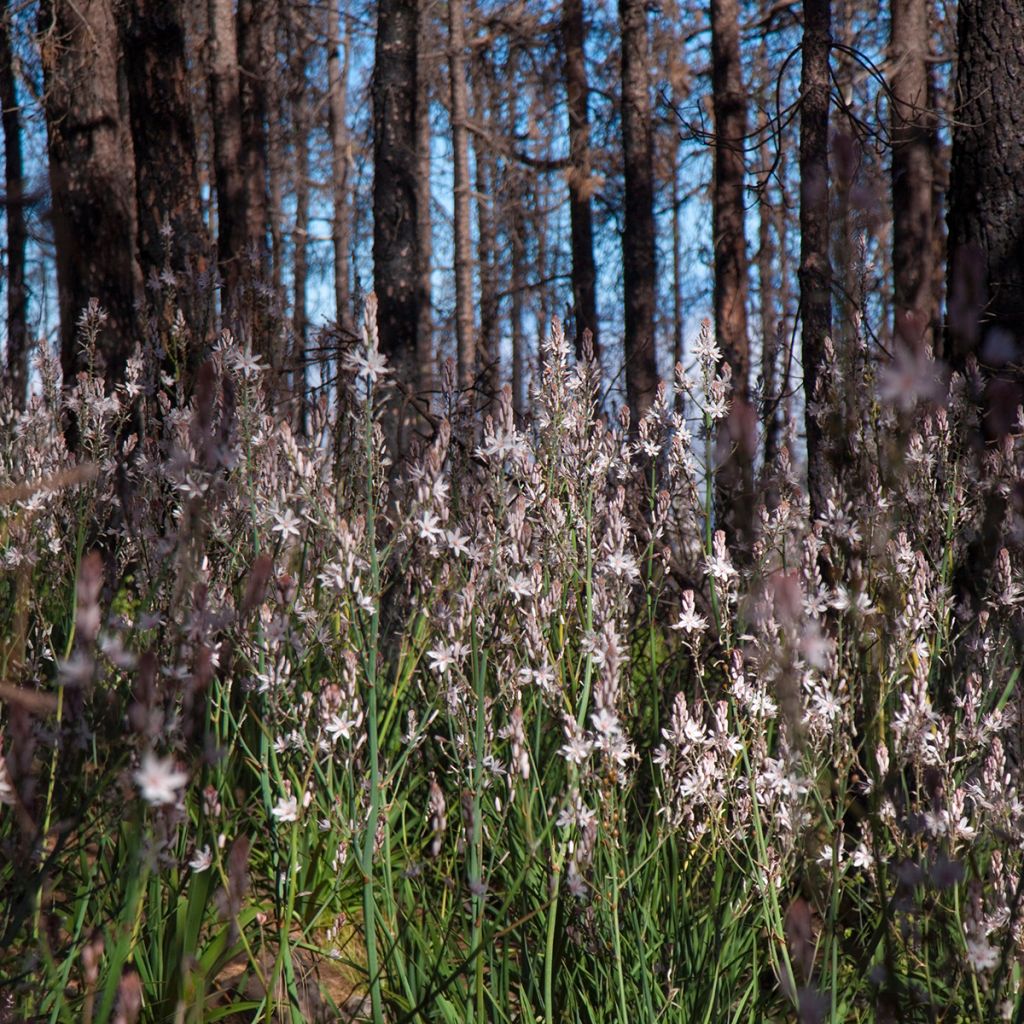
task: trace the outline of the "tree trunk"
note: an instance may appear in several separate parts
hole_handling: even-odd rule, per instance
[[[405,375],[415,355],[417,330],[420,313],[420,263],[418,234],[416,124],[419,5],[400,0],[379,0],[377,7],[377,30],[372,92],[374,128],[373,243],[375,287],[379,303],[378,323],[381,348]]]
[[[563,66],[567,101],[569,132],[569,167],[567,175],[570,201],[570,237],[571,241],[573,306],[577,358],[581,355],[584,330],[591,330],[595,357],[600,361],[600,354],[596,294],[596,271],[593,242],[593,222],[591,200],[593,185],[590,150],[589,89],[585,58],[585,28],[583,0],[562,0],[562,20]]]
[[[207,269],[209,243],[201,209],[197,167],[196,136],[188,85],[184,27],[180,0],[131,0],[124,22],[123,47],[135,163],[138,212],[138,244],[142,276],[147,285],[167,269],[175,276],[176,300],[194,337],[202,341],[207,333],[206,310],[196,287],[197,277]],[[170,322],[176,310],[167,309],[164,336],[169,337]],[[194,349],[188,362],[196,360]]]
[[[1024,160],[1020,144],[1024,131],[1024,108],[1017,100],[1024,77],[1024,12],[1018,0],[962,0],[959,7],[957,95],[960,102],[955,116],[948,217],[950,266],[947,352],[955,367],[962,368],[968,354],[978,354],[984,364],[1001,372],[986,383],[985,427],[988,438],[1002,437],[1011,426],[1021,394],[1021,365],[1024,360]]]
[[[289,66],[291,94],[291,119],[294,142],[294,178],[296,211],[293,234],[293,278],[291,375],[293,396],[300,428],[304,430],[306,393],[307,284],[308,272],[307,252],[309,228],[309,136],[311,121],[308,107],[309,91],[307,79],[308,40],[299,7],[290,9],[291,31]]]
[[[465,14],[462,0],[449,0],[449,48],[450,104],[454,165],[454,235],[453,239],[456,299],[455,321],[460,385],[464,388],[472,386],[477,372],[474,329],[473,292],[468,134],[468,105],[465,60]]]
[[[652,133],[648,74],[649,62],[648,33],[644,0],[619,0],[622,54],[621,59],[621,108],[625,186],[623,248],[624,306],[624,352],[627,401],[637,421],[653,401],[658,383],[654,339],[655,287],[655,238]]]
[[[474,140],[476,183],[477,239],[480,291],[480,324],[478,352],[483,388],[488,404],[496,399],[500,388],[499,312],[496,223],[495,204],[498,200],[497,171],[494,153],[485,139],[477,136]],[[483,50],[477,54],[478,79],[476,85],[477,122],[489,133],[492,127],[491,107],[494,91],[488,54]]]
[[[245,192],[246,240],[256,258],[255,270],[261,276],[266,276],[268,269],[267,235],[270,215],[268,196],[268,138],[267,126],[270,116],[269,88],[274,75],[275,25],[275,0],[239,0],[237,10],[237,31],[242,174]]]
[[[418,256],[417,278],[419,315],[416,331],[416,370],[419,390],[428,396],[437,389],[437,370],[434,346],[434,327],[432,303],[432,219],[431,152],[432,139],[431,104],[432,72],[436,65],[421,52],[417,65],[415,136],[416,140],[416,201]],[[419,0],[421,33],[426,33],[428,25],[427,10],[431,0]]]
[[[738,0],[711,0],[712,60],[712,85],[715,126],[713,209],[714,255],[714,301],[716,340],[726,362],[732,367],[733,396],[746,402],[749,390],[749,346],[747,330],[747,262],[744,201],[745,169],[744,149],[747,130],[747,100],[741,76]]]
[[[6,383],[11,392],[15,409],[19,411],[25,408],[27,396],[28,368],[28,297],[25,280],[27,233],[24,199],[24,184],[20,108],[18,103],[11,37],[12,25],[11,5],[8,1],[0,18],[0,99],[3,125],[6,199],[7,251],[7,342]]]
[[[805,0],[802,56],[800,126],[800,221],[801,243],[799,278],[802,327],[802,361],[804,382],[808,480],[812,517],[818,516],[824,509],[829,487],[828,461],[821,430],[815,410],[818,369],[824,358],[825,340],[832,332],[831,291],[828,140],[830,90],[829,59],[831,44],[831,0]]]
[[[349,174],[351,152],[347,118],[348,89],[351,49],[348,18],[343,39],[341,33],[337,0],[327,0],[327,13],[328,123],[331,147],[332,201],[332,239],[334,254],[333,270],[336,314],[336,322],[345,334],[354,331],[351,304],[349,253],[350,249]],[[345,55],[340,57],[339,50]]]
[[[893,66],[890,87],[890,105],[892,148],[891,169],[893,216],[893,242],[892,246],[895,334],[915,350],[932,347],[932,325],[935,318],[936,304],[933,288],[933,229],[934,217],[932,199],[932,116],[928,106],[928,57],[929,38],[926,0],[892,0],[889,58]]]
[[[750,547],[753,516],[753,462],[756,446],[756,420],[749,403],[749,346],[747,322],[748,263],[745,227],[745,148],[747,129],[747,99],[741,73],[738,0],[711,0],[712,62],[712,90],[715,125],[715,169],[713,193],[714,274],[714,301],[716,341],[732,371],[732,407],[720,441],[724,449],[718,472],[716,498],[721,520],[731,541],[738,541],[742,548]]]
[[[108,315],[98,340],[99,365],[110,387],[123,377],[124,366],[137,339],[136,301],[141,295],[141,276],[136,258],[136,200],[131,140],[119,99],[117,29],[111,0],[50,0],[40,6],[40,29],[57,272],[64,379],[69,385],[84,362],[78,339],[77,319],[92,298],[96,298]]]
[[[242,136],[239,73],[236,33],[232,0],[209,0],[210,85],[213,128],[215,178],[217,195],[218,263],[223,283],[222,310],[229,315],[236,307],[247,240],[246,192],[242,160]]]

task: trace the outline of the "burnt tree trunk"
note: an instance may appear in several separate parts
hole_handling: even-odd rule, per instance
[[[420,309],[419,254],[417,196],[417,77],[419,20],[418,5],[399,0],[380,0],[377,7],[377,36],[372,90],[374,133],[373,244],[375,287],[378,299],[378,324],[381,348],[404,372],[415,356]]]
[[[416,331],[416,367],[418,388],[428,397],[437,388],[437,370],[434,346],[434,325],[432,303],[432,224],[431,149],[432,139],[431,106],[432,73],[436,68],[436,62],[428,60],[422,51],[417,64],[415,136],[417,169],[416,178],[416,202],[418,253],[417,279],[419,316]],[[427,30],[427,11],[430,0],[418,0],[421,13],[421,33]]]
[[[955,369],[965,371],[969,359],[977,358],[983,392],[975,395],[981,417],[981,436],[975,438],[976,445],[1001,443],[1014,427],[1018,405],[1024,404],[1024,151],[1024,109],[1018,99],[1024,76],[1024,10],[1018,0],[961,0],[958,11],[958,60],[950,185],[948,197],[949,270],[946,352]],[[980,608],[990,587],[1000,548],[1006,546],[1019,565],[1020,545],[1005,528],[1009,496],[982,468],[984,518],[954,573],[954,589],[963,602]]]
[[[829,59],[831,44],[831,0],[805,0],[802,55],[800,114],[800,221],[801,243],[799,272],[808,482],[812,517],[818,516],[824,509],[829,487],[828,458],[816,411],[818,371],[824,358],[825,342],[832,329],[831,290],[828,138],[830,92]]]
[[[645,0],[618,0],[621,35],[621,107],[625,192],[623,244],[624,310],[624,353],[627,400],[634,417],[639,418],[653,401],[658,383],[654,342],[655,286],[655,245],[654,188],[651,115],[648,73],[649,63],[648,31]]]
[[[717,502],[721,520],[733,540],[739,540],[742,548],[750,545],[753,516],[753,462],[756,446],[756,418],[749,403],[749,346],[747,317],[748,271],[744,200],[747,121],[747,98],[742,82],[738,0],[711,0],[712,60],[712,93],[715,123],[713,207],[714,261],[714,305],[716,341],[732,373],[732,408],[720,437],[724,451],[717,479]]]
[[[453,144],[453,177],[455,300],[455,330],[457,342],[459,383],[464,389],[474,385],[477,369],[473,306],[473,278],[471,244],[471,220],[468,129],[468,105],[465,58],[465,14],[462,0],[449,0],[449,62],[451,127]]]
[[[61,359],[65,382],[70,383],[83,364],[76,323],[90,300],[95,297],[108,315],[97,342],[100,366],[110,387],[122,378],[125,364],[137,339],[136,301],[141,297],[141,276],[136,258],[136,208],[134,170],[130,136],[119,99],[118,76],[118,34],[111,0],[50,0],[40,7],[40,38],[45,89],[44,104],[46,117],[61,330]]]
[[[237,303],[247,240],[246,192],[242,160],[242,136],[238,52],[232,0],[209,0],[210,88],[213,128],[215,180],[217,196],[217,258],[223,284],[222,309],[229,314]]]
[[[341,32],[338,4],[333,0],[327,2],[328,127],[331,147],[332,203],[331,233],[334,253],[333,272],[336,314],[336,321],[345,334],[353,332],[350,277],[350,247],[349,172],[351,155],[347,116],[351,44],[347,18],[344,37]]]
[[[990,437],[1002,436],[1009,429],[1020,393],[1020,365],[1024,360],[1024,152],[1020,143],[1024,130],[1024,107],[1014,100],[1024,81],[1024,9],[1017,0],[963,0],[959,6],[957,95],[960,102],[955,115],[948,216],[950,277],[948,356],[959,369],[969,354],[976,354],[994,372],[988,382],[985,409],[986,434]]]
[[[936,302],[933,288],[934,266],[933,222],[933,119],[928,108],[929,80],[927,63],[929,38],[926,0],[893,0],[891,13],[890,58],[892,65],[890,104],[892,149],[891,176],[893,215],[893,242],[892,246],[895,335],[914,350],[932,347],[932,327],[936,314]]]
[[[193,335],[202,341],[207,327],[204,307],[195,287],[196,277],[206,271],[209,252],[207,232],[202,216],[198,178],[196,135],[189,92],[184,25],[180,0],[132,0],[125,15],[122,37],[135,165],[135,177],[138,212],[138,247],[142,276],[147,285],[168,270],[174,277],[177,302]],[[165,339],[175,310],[167,309],[165,319]],[[196,361],[193,352],[187,362]]]
[[[562,0],[562,24],[563,64],[568,113],[569,141],[569,167],[567,176],[570,202],[570,239],[571,243],[573,307],[577,358],[582,354],[582,340],[585,330],[591,331],[595,356],[600,362],[600,354],[596,294],[596,271],[593,240],[593,220],[591,198],[593,183],[590,149],[589,88],[585,58],[585,28],[583,0]]]
[[[246,242],[256,260],[254,268],[261,277],[267,275],[269,258],[267,238],[270,215],[268,189],[268,122],[270,115],[269,87],[274,70],[274,54],[275,0],[239,0],[236,17],[238,54],[242,176],[245,194]]]
[[[20,108],[18,103],[11,35],[11,5],[8,1],[0,18],[0,93],[4,140],[4,166],[6,197],[7,255],[7,323],[6,384],[10,388],[15,409],[21,411],[26,404],[28,375],[28,328],[27,319],[28,297],[25,279],[27,236]]]

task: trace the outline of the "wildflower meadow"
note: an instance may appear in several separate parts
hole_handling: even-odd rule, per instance
[[[982,558],[993,525],[1021,540],[1024,416],[998,446],[978,449],[971,377],[926,359],[879,370],[862,343],[826,353],[813,402],[835,470],[824,513],[811,520],[795,427],[758,472],[751,542],[735,544],[714,506],[731,378],[707,326],[639,422],[609,407],[591,361],[575,358],[557,321],[550,326],[526,417],[515,416],[508,387],[477,416],[450,362],[428,412],[405,408],[378,343],[372,295],[360,336],[340,365],[345,387],[298,418],[276,401],[271,370],[224,331],[189,388],[141,347],[112,391],[92,368],[61,388],[52,356],[40,355],[37,388],[25,411],[2,416],[0,449],[0,687],[0,1020],[62,1022],[339,1021],[563,1024],[1020,1021],[1024,1015],[1020,678],[1024,568],[1003,547]],[[87,358],[105,316],[94,304],[79,323]]]

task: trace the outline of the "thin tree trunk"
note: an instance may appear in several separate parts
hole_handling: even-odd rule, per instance
[[[247,193],[244,177],[238,55],[235,22],[232,0],[209,0],[210,87],[212,111],[215,173],[217,196],[218,262],[223,283],[222,308],[229,321],[240,298],[238,293],[247,241],[248,216],[246,207]]]
[[[132,0],[124,21],[123,50],[135,163],[138,212],[138,243],[142,277],[147,284],[168,269],[175,278],[176,300],[194,337],[201,343],[207,334],[208,307],[196,290],[196,279],[207,270],[209,242],[200,204],[195,128],[189,92],[184,25],[180,0]],[[165,309],[164,338],[168,340],[175,309]],[[187,365],[192,368],[198,353],[198,344],[188,353]]]
[[[619,0],[622,53],[621,62],[621,106],[625,193],[623,245],[624,307],[624,353],[627,401],[635,418],[639,419],[653,401],[658,382],[654,339],[655,289],[655,238],[652,133],[648,74],[649,62],[648,32],[645,0]]]
[[[956,367],[962,367],[967,354],[978,353],[987,338],[1003,335],[999,346],[989,346],[993,354],[1024,351],[1024,163],[1020,143],[1024,132],[1024,106],[1016,101],[1024,75],[1024,10],[1018,0],[961,0],[959,8],[957,94],[960,101],[955,117],[948,217],[951,276],[949,284],[949,354]],[[1004,434],[1013,412],[1008,407],[997,411],[990,403],[987,418],[989,436]],[[1019,363],[1019,358],[996,356],[1001,361]]]
[[[432,218],[431,151],[432,139],[431,106],[432,73],[436,62],[427,60],[422,51],[417,64],[415,137],[417,166],[416,179],[416,204],[418,248],[417,299],[419,313],[416,331],[416,369],[420,391],[429,395],[437,389],[437,371],[434,347],[434,327],[432,301]],[[419,0],[421,31],[425,32],[428,24],[427,7],[431,0]]]
[[[293,245],[292,358],[292,390],[300,426],[304,429],[306,400],[306,364],[308,259],[307,255],[309,218],[309,134],[311,125],[308,107],[309,93],[307,80],[308,40],[299,8],[290,8],[291,38],[290,57],[291,115],[295,157],[294,174],[296,210],[293,234]]]
[[[59,298],[63,378],[69,385],[83,364],[77,325],[80,315],[95,297],[108,315],[98,339],[99,370],[105,371],[108,387],[121,380],[127,359],[137,339],[136,301],[141,297],[141,276],[135,256],[137,219],[131,138],[119,100],[117,28],[111,0],[50,0],[41,4],[40,13],[49,161]]]
[[[741,68],[738,0],[711,0],[712,60],[712,86],[715,123],[715,170],[713,194],[714,270],[714,301],[716,341],[732,371],[732,408],[721,439],[728,447],[716,478],[716,498],[721,520],[731,541],[737,541],[742,549],[750,548],[753,517],[753,462],[756,446],[756,418],[749,404],[749,345],[747,319],[748,267],[745,225],[745,147],[747,128],[747,98],[743,85]]]
[[[267,231],[270,217],[268,197],[268,149],[267,126],[270,116],[269,87],[274,78],[273,57],[275,45],[274,32],[276,9],[276,0],[239,0],[237,11],[237,43],[238,47],[242,174],[246,196],[245,206],[247,243],[256,257],[255,270],[260,277],[267,275],[268,256]]]
[[[419,5],[401,0],[379,0],[377,7],[377,32],[372,94],[374,127],[373,245],[375,287],[378,299],[378,324],[381,347],[407,381],[411,378],[416,352],[421,296],[419,275],[421,271],[418,233],[417,74],[419,39]]]
[[[524,413],[524,392],[526,376],[526,340],[524,326],[526,280],[526,218],[524,214],[526,197],[522,184],[521,172],[515,172],[511,203],[511,274],[510,279],[511,301],[512,371],[513,408],[518,417]]]
[[[714,298],[716,341],[732,371],[734,397],[746,402],[749,390],[749,344],[747,330],[747,263],[744,198],[745,174],[744,146],[747,129],[747,100],[741,75],[738,0],[711,0],[712,60],[712,84],[715,121],[715,169],[713,195],[714,269]]]
[[[462,387],[470,387],[474,382],[477,370],[474,329],[473,296],[468,130],[468,106],[465,59],[465,14],[462,0],[449,0],[449,49],[450,102],[454,165],[454,235],[453,239],[456,299],[455,322],[458,357],[459,381]]]
[[[929,38],[926,0],[892,0],[889,58],[893,66],[890,87],[892,153],[891,166],[893,216],[893,242],[892,247],[895,327],[897,335],[910,347],[931,349],[936,306],[933,285],[934,275],[932,149],[933,118],[928,107],[928,56]]]
[[[570,200],[570,234],[571,240],[573,305],[577,357],[581,355],[584,330],[589,330],[592,336],[595,357],[600,363],[600,350],[596,295],[596,270],[593,242],[593,221],[591,199],[593,184],[590,149],[589,88],[585,58],[585,28],[583,0],[562,0],[562,39],[564,59],[563,66],[567,100],[569,131],[569,167],[567,176]]]
[[[831,0],[805,0],[802,56],[800,138],[800,221],[801,243],[799,278],[802,327],[802,361],[804,382],[808,480],[812,516],[816,517],[824,510],[829,488],[828,461],[815,409],[818,371],[824,357],[825,339],[831,334],[831,290],[828,139],[830,89],[829,58],[831,43]]]
[[[497,397],[500,386],[500,372],[498,335],[499,325],[499,305],[496,257],[497,247],[494,206],[497,200],[497,174],[494,154],[484,139],[478,136],[474,140],[476,182],[477,242],[480,288],[480,327],[478,345],[478,357],[482,374],[482,386],[489,403]],[[476,84],[477,120],[488,132],[492,124],[491,109],[493,91],[488,54],[480,51],[477,55],[478,80]]]
[[[327,13],[328,122],[331,146],[332,195],[332,239],[334,254],[334,282],[336,321],[346,335],[353,331],[349,261],[350,245],[349,177],[350,157],[350,139],[347,121],[348,89],[351,47],[348,17],[342,38],[337,0],[327,0]]]
[[[767,477],[773,470],[779,453],[780,419],[777,367],[780,347],[780,334],[783,324],[775,286],[774,267],[776,253],[782,253],[776,237],[774,245],[772,234],[774,212],[767,181],[759,206],[759,227],[757,260],[759,297],[759,315],[761,339],[761,366],[764,444],[764,465]],[[770,168],[772,161],[769,145],[769,133],[767,117],[761,112],[758,119],[759,147],[759,163],[762,168]]]
[[[7,310],[6,315],[7,339],[6,383],[11,392],[15,409],[19,411],[25,408],[27,396],[28,368],[28,327],[27,322],[28,296],[25,279],[27,234],[24,200],[24,184],[20,108],[18,103],[11,35],[11,4],[9,0],[0,17],[0,96],[4,137],[7,243]]]

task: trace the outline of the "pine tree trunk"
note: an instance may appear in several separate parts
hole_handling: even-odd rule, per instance
[[[463,388],[472,387],[477,371],[477,358],[474,333],[472,256],[471,251],[471,222],[468,129],[468,106],[465,59],[465,14],[462,0],[449,0],[449,46],[450,104],[454,165],[454,235],[453,240],[456,296],[455,329],[457,342],[459,382]]]
[[[378,299],[378,324],[381,348],[405,376],[416,353],[416,339],[420,313],[420,265],[418,240],[416,122],[419,15],[417,5],[400,0],[379,0],[377,7],[377,31],[372,93],[374,128],[373,245],[375,288]]]
[[[256,272],[264,277],[268,270],[267,232],[270,216],[268,197],[268,123],[270,119],[269,87],[274,71],[274,62],[276,7],[275,0],[239,0],[236,19],[238,52],[242,174],[245,192],[246,240],[257,259]]]
[[[655,225],[651,112],[648,73],[650,59],[645,0],[618,0],[622,49],[621,64],[621,108],[625,187],[623,245],[624,311],[624,353],[627,400],[636,422],[653,401],[658,383],[654,339],[655,289]]]
[[[15,410],[24,410],[27,397],[28,369],[28,296],[25,276],[27,240],[28,236],[25,213],[25,188],[23,167],[21,115],[17,94],[11,35],[11,5],[8,1],[0,18],[0,93],[4,140],[4,166],[6,193],[7,261],[7,309],[6,316],[7,338],[6,385],[10,388]]]
[[[52,0],[40,6],[40,28],[60,315],[62,363],[65,381],[70,385],[83,362],[76,323],[92,297],[97,299],[107,314],[107,321],[99,336],[99,359],[109,387],[122,378],[125,364],[137,340],[136,302],[141,296],[141,276],[135,255],[137,222],[133,157],[126,115],[120,104],[118,84],[118,34],[111,0]]]
[[[291,120],[293,133],[295,202],[296,208],[293,235],[293,273],[291,382],[299,427],[304,429],[306,398],[306,373],[307,307],[309,211],[310,194],[309,181],[309,137],[311,119],[308,107],[309,89],[307,80],[308,44],[305,26],[298,8],[291,8],[290,13],[290,53],[289,64],[291,95]]]
[[[712,84],[715,125],[715,170],[713,194],[714,272],[714,300],[716,341],[732,371],[732,407],[719,442],[724,450],[716,480],[719,517],[730,538],[745,550],[752,543],[753,501],[753,462],[756,446],[756,419],[749,403],[749,344],[747,323],[748,263],[745,227],[745,148],[747,128],[747,100],[741,74],[738,0],[711,0],[712,58]]]
[[[142,276],[147,285],[168,269],[175,277],[176,301],[196,342],[187,362],[194,365],[208,328],[208,301],[195,290],[196,279],[208,269],[209,241],[202,215],[198,180],[196,135],[189,93],[184,27],[180,0],[132,0],[125,16],[122,38],[134,154],[138,216],[138,244]],[[175,309],[166,309],[164,329],[167,337]]]
[[[917,349],[932,347],[932,327],[936,311],[933,283],[934,272],[932,150],[933,117],[928,107],[928,57],[929,38],[926,0],[892,0],[890,47],[889,57],[892,64],[890,102],[892,149],[891,171],[893,216],[893,242],[892,246],[895,334],[907,345]]]
[[[242,162],[242,136],[239,71],[235,19],[231,0],[209,0],[210,91],[211,95],[218,232],[217,255],[223,285],[222,308],[228,320],[238,302],[247,238],[246,190]]]
[[[350,142],[347,122],[348,88],[351,48],[348,21],[342,38],[337,0],[328,0],[327,8],[328,123],[331,146],[332,239],[334,254],[333,268],[336,320],[343,333],[353,332],[349,256],[351,243],[350,236],[349,188]]]
[[[573,305],[577,357],[581,354],[584,330],[589,330],[592,336],[595,356],[600,362],[600,347],[596,295],[596,270],[593,241],[593,221],[591,200],[592,174],[590,150],[589,89],[585,59],[585,28],[583,0],[562,0],[562,20],[563,66],[567,101],[569,132],[569,157],[568,182],[570,201],[570,234],[571,240]]]
[[[1024,10],[1018,0],[961,0],[958,18],[959,56],[956,93],[960,102],[955,114],[948,217],[950,266],[948,354],[955,366],[962,367],[968,354],[984,354],[984,363],[999,366],[1003,377],[1016,377],[1016,387],[992,380],[987,388],[986,431],[991,438],[1007,432],[1020,391],[1020,366],[1024,359],[1024,159],[1020,143],[1024,132],[1024,106],[1018,100],[1024,76]],[[1014,375],[1009,364],[1019,367]]]
[[[428,397],[437,389],[437,369],[434,345],[434,327],[432,303],[432,220],[431,147],[432,143],[431,104],[432,72],[436,67],[436,62],[427,60],[425,54],[421,52],[417,65],[415,130],[417,170],[416,175],[416,199],[418,258],[417,279],[419,316],[416,331],[416,367],[419,390]],[[429,0],[418,0],[420,8],[421,32],[426,31]]]
[[[825,340],[832,333],[831,290],[828,137],[830,89],[829,58],[831,43],[831,0],[805,0],[802,56],[800,126],[800,221],[801,245],[799,269],[808,483],[812,516],[817,517],[824,509],[829,487],[828,459],[815,410],[818,371],[824,357]]]
[[[499,313],[496,224],[495,205],[497,198],[495,155],[485,140],[478,135],[474,140],[476,181],[477,233],[477,247],[480,288],[480,327],[478,343],[478,356],[482,377],[482,386],[488,403],[496,399],[500,388]],[[478,75],[476,85],[477,121],[489,132],[492,122],[490,107],[493,99],[493,86],[487,52],[479,52],[477,56]]]

